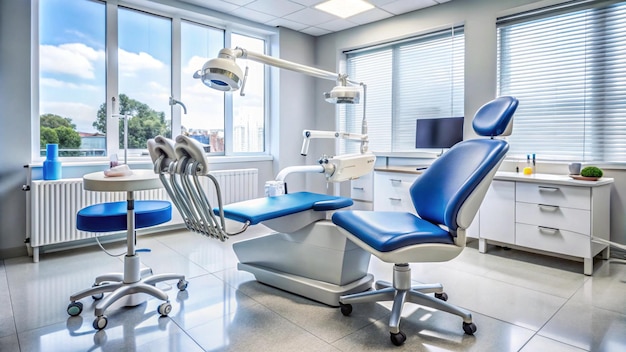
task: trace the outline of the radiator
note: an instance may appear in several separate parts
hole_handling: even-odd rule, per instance
[[[30,233],[29,240],[33,253],[33,261],[38,262],[39,247],[91,238],[97,234],[76,230],[76,215],[79,210],[89,205],[105,202],[126,201],[126,192],[99,192],[83,190],[82,178],[50,181],[37,180],[31,181],[29,205],[29,213],[27,217],[27,228]],[[220,186],[223,202],[227,204],[258,197],[258,169],[238,169],[236,170],[224,170],[211,172],[217,179]],[[134,192],[135,199],[140,200],[149,199],[170,200],[165,189],[157,189]],[[207,177],[202,177],[202,186],[213,206],[217,206],[217,201],[213,184]],[[173,220],[165,224],[166,226],[183,225],[181,216],[174,210]]]

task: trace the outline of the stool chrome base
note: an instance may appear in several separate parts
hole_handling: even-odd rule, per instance
[[[168,315],[171,310],[168,295],[162,290],[156,287],[156,283],[171,280],[178,280],[177,287],[180,291],[186,290],[188,284],[184,275],[172,273],[153,275],[150,268],[139,270],[140,263],[138,255],[127,255],[124,259],[125,273],[110,273],[101,275],[96,278],[93,287],[78,292],[70,296],[70,303],[67,309],[68,314],[72,316],[78,315],[82,312],[83,304],[78,300],[90,296],[97,300],[102,299],[105,293],[111,292],[96,306],[94,313],[96,317],[93,323],[94,328],[100,330],[105,328],[107,324],[107,318],[104,314],[105,310],[114,304],[118,306],[136,306],[146,301],[142,294],[146,294],[164,301],[156,310],[162,316]]]

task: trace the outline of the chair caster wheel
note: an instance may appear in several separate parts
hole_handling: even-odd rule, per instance
[[[443,301],[447,301],[448,299],[448,297],[447,293],[444,292],[440,293],[435,293],[434,297]]]
[[[92,324],[93,328],[97,330],[101,330],[105,328],[108,322],[108,321],[107,317],[103,315],[104,316],[97,316],[94,320]]]
[[[67,313],[71,316],[76,316],[80,315],[83,309],[83,305],[81,302],[75,301],[69,304],[67,308]]]
[[[188,281],[187,281],[183,279],[179,280],[177,284],[177,288],[181,291],[185,291],[188,286]]]
[[[340,308],[341,312],[344,316],[348,316],[351,314],[352,310],[352,305],[350,304],[346,304],[340,303]]]
[[[464,321],[463,325],[463,329],[465,333],[469,335],[473,335],[477,330],[477,328],[475,324],[473,323],[465,323]]]
[[[166,316],[171,312],[172,308],[171,304],[169,302],[165,302],[158,306],[157,311],[161,316]]]
[[[390,333],[390,337],[391,341],[395,346],[399,346],[403,345],[406,340],[406,335],[402,332],[401,331],[396,334],[394,333]]]

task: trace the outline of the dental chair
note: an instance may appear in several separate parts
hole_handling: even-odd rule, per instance
[[[351,242],[385,262],[394,264],[392,283],[381,281],[375,283],[376,290],[346,295],[339,297],[341,313],[347,317],[352,311],[352,304],[383,301],[393,301],[389,323],[390,338],[393,344],[399,346],[405,342],[406,336],[399,328],[403,305],[407,301],[460,316],[463,320],[463,331],[471,336],[477,331],[470,312],[445,302],[448,297],[441,284],[412,285],[410,263],[437,262],[448,261],[458,256],[466,245],[466,230],[476,215],[491,182],[508,149],[507,142],[493,137],[510,134],[512,127],[512,118],[518,105],[517,99],[507,96],[498,98],[481,107],[474,116],[473,127],[478,135],[491,137],[462,141],[440,156],[411,186],[410,193],[417,215],[406,212],[349,211],[337,212],[332,217],[332,221]]]
[[[173,203],[183,217],[187,229],[223,241],[235,234],[243,232],[251,225],[263,224],[276,232],[267,235],[234,243],[233,248],[239,260],[238,269],[252,273],[259,282],[332,306],[338,306],[340,295],[368,290],[373,282],[373,276],[367,272],[370,254],[347,240],[330,220],[330,213],[353,205],[351,198],[306,192],[298,192],[254,199],[225,205],[221,203],[220,189],[216,179],[211,175],[202,146],[195,140],[185,136],[178,136],[175,141],[159,136],[148,142],[148,148],[158,174]],[[353,178],[355,170],[370,172],[376,158],[370,153],[349,155],[332,158],[319,165],[291,167],[281,171],[274,182],[282,182],[291,172],[310,172],[325,173],[329,182]],[[198,179],[203,176],[211,178],[217,192],[218,207],[212,208]],[[242,228],[233,233],[227,233],[225,218],[242,223]]]

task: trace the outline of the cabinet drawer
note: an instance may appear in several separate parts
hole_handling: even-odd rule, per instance
[[[537,225],[580,233],[588,236],[590,233],[590,210],[576,209],[564,207],[530,203],[516,202],[516,222],[532,225]]]
[[[573,208],[590,210],[590,198],[591,192],[589,187],[580,187],[557,185],[516,182],[516,200],[521,202],[542,204]]]
[[[552,229],[548,228],[541,228],[540,226],[516,223],[516,239],[515,244],[526,247],[574,256],[587,258],[591,257],[591,246],[589,237],[576,233],[565,230]]]
[[[351,197],[355,200],[369,201],[373,201],[373,173],[369,173],[362,176],[357,179],[351,181]]]
[[[381,211],[406,211],[415,213],[411,198],[409,189],[417,177],[417,175],[412,175],[397,173],[376,172],[374,176],[375,187],[374,188],[374,210]]]

